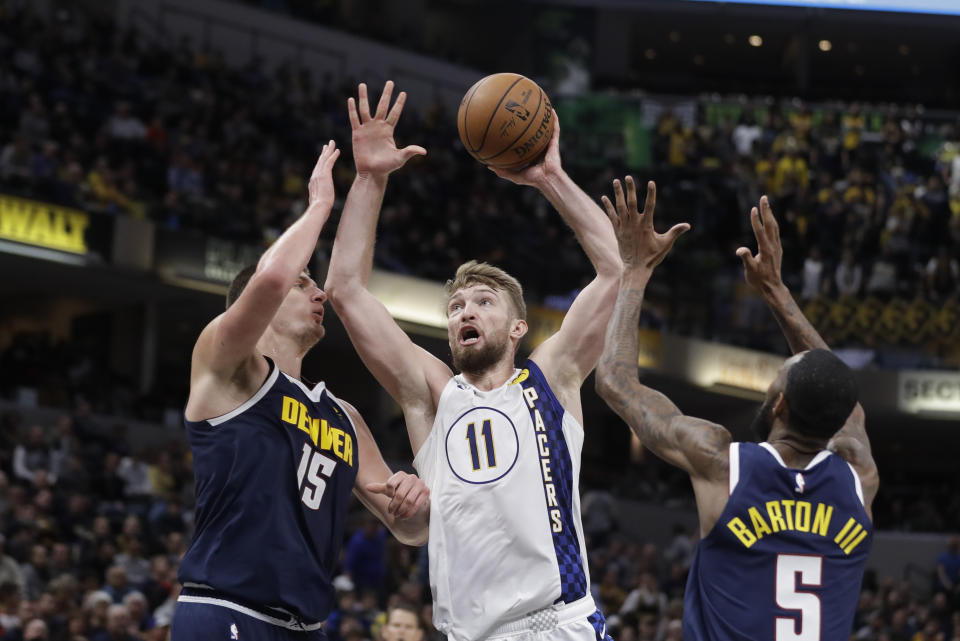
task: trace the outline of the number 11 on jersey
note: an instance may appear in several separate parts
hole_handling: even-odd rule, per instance
[[[496,458],[493,439],[491,420],[485,418],[482,422],[481,432],[484,442],[484,446],[487,462],[487,466],[490,468],[496,467]],[[466,436],[470,449],[472,468],[475,471],[480,469],[480,457],[477,439],[475,423],[469,423],[467,426]]]

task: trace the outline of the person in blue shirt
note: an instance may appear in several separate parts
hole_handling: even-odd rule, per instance
[[[654,230],[655,185],[649,182],[643,212],[638,210],[635,184],[628,176],[625,189],[615,180],[615,203],[604,196],[604,204],[617,236],[623,267],[617,303],[608,326],[604,352],[597,370],[596,390],[653,453],[690,473],[702,532],[686,585],[682,637],[688,641],[741,641],[765,639],[800,641],[839,641],[849,638],[872,536],[871,505],[880,484],[864,426],[864,416],[851,370],[829,350],[799,309],[779,276],[782,253],[778,227],[766,196],[750,214],[759,249],[755,257],[747,247],[738,248],[747,281],[770,305],[794,351],[768,388],[753,428],[763,443],[734,443],[727,429],[712,422],[684,415],[665,395],[639,383],[637,329],[644,291],[654,269],[689,225],[681,222],[662,235]]]
[[[352,493],[406,545],[423,545],[428,535],[429,491],[418,477],[388,469],[367,426],[355,408],[335,397],[323,382],[310,387],[301,380],[302,357],[324,336],[324,304],[327,297],[305,270],[334,201],[332,170],[339,153],[332,140],[323,149],[309,182],[309,204],[303,215],[264,253],[257,265],[242,271],[231,286],[225,311],[205,326],[193,350],[189,398],[185,410],[185,426],[193,455],[196,486],[195,535],[178,569],[182,588],[172,622],[172,641],[206,641],[211,639],[324,640],[322,625],[334,605],[333,579],[343,541],[347,507]]]

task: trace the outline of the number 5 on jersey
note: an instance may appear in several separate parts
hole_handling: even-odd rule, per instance
[[[776,602],[779,607],[788,610],[800,611],[799,619],[784,617],[776,617],[776,641],[819,641],[821,633],[821,606],[820,599],[815,593],[799,590],[797,586],[810,587],[822,587],[822,556],[781,554],[777,556],[776,577]]]
[[[298,489],[302,488],[301,499],[306,506],[313,510],[319,509],[326,486],[326,480],[331,477],[336,465],[335,461],[310,447],[309,443],[304,443],[300,462],[298,467],[297,476]]]

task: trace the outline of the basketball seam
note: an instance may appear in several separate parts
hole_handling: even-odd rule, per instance
[[[484,158],[477,158],[482,162],[490,161],[502,155],[511,149],[517,141],[521,140],[526,134],[529,129],[538,119],[531,119],[528,123],[524,130],[519,133],[516,138],[512,141],[503,149],[491,156]],[[536,110],[531,113],[539,114],[540,108],[543,103],[543,90],[538,88],[539,95]]]
[[[526,79],[524,76],[519,76],[503,93],[500,99],[492,111],[487,124],[482,135],[479,147],[477,148],[478,152],[484,146],[487,135],[488,135],[491,124],[504,100],[509,93],[521,80]],[[482,162],[484,160],[478,156],[477,159]],[[469,104],[467,108],[469,110]]]
[[[475,84],[464,98],[463,102],[462,117],[463,123],[460,129],[463,133],[463,141],[469,153],[473,154],[474,152],[479,150],[479,148],[471,149],[471,141],[470,141],[468,125],[469,120],[467,116],[473,97],[479,89],[488,79],[485,78]]]

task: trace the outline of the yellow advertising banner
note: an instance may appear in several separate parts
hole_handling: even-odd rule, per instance
[[[90,223],[89,215],[81,211],[41,202],[0,194],[0,238],[51,249],[85,255],[88,249],[84,234]]]
[[[528,308],[528,321],[529,329],[526,339],[528,348],[532,351],[540,344],[559,330],[566,312],[546,307],[534,306]],[[662,363],[661,333],[656,330],[642,328],[638,330],[638,340],[639,354],[638,363],[639,367],[652,369],[659,368]]]

